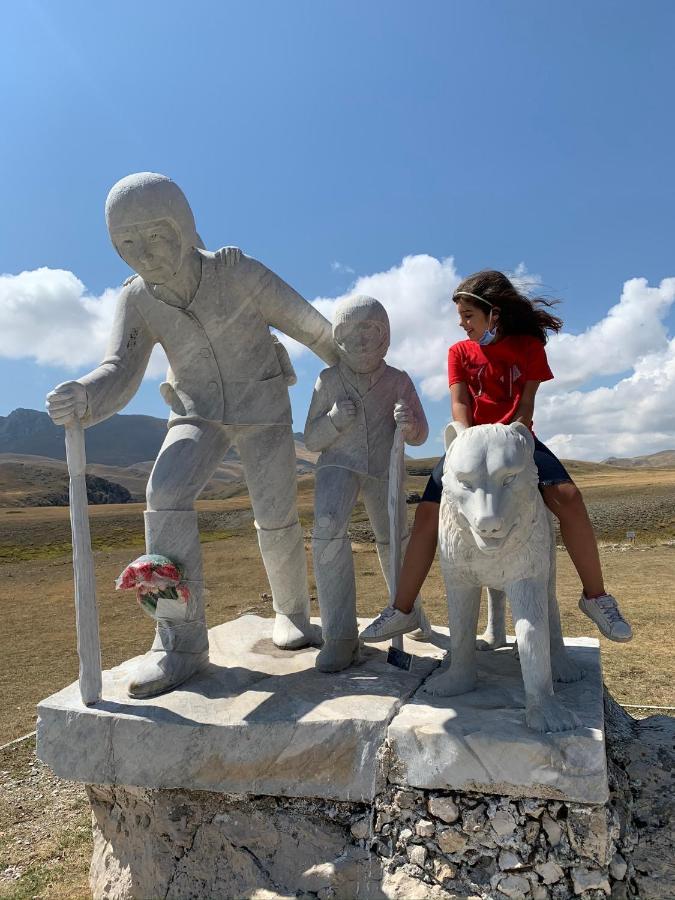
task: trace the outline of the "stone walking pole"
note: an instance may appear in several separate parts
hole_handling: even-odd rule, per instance
[[[84,429],[79,419],[75,418],[73,422],[65,426],[66,453],[69,476],[70,513],[73,555],[77,641],[79,660],[79,682],[81,698],[85,705],[94,705],[101,697],[102,680],[98,614],[93,557],[91,546],[85,474],[86,458],[85,452]]]
[[[405,440],[401,425],[397,425],[394,436],[390,457],[388,497],[388,507],[390,531],[390,570],[389,574],[390,590],[390,606],[394,605],[396,596],[401,565],[401,544],[403,529],[402,517],[405,513],[405,507],[400,503],[401,493],[405,488]],[[410,669],[412,657],[403,651],[403,636],[397,636],[392,639],[387,662],[400,668]]]

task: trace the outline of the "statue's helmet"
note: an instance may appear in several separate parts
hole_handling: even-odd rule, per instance
[[[120,180],[111,188],[106,201],[105,209],[106,223],[111,234],[117,229],[163,219],[169,220],[176,228],[181,235],[184,253],[189,246],[203,246],[198,236],[192,211],[183,192],[177,184],[169,178],[160,174],[145,172],[126,176]]]
[[[369,372],[374,370],[386,354],[390,343],[390,327],[389,318],[385,308],[377,299],[364,295],[354,295],[338,302],[334,310],[333,323],[333,337],[339,353],[349,366],[358,372]],[[375,326],[374,333],[368,344],[357,349],[346,345],[345,340],[354,327],[362,323],[368,323]]]

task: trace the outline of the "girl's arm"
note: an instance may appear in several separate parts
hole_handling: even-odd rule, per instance
[[[541,381],[527,380],[524,386],[520,402],[510,420],[510,423],[520,422],[525,424],[528,428],[532,426],[535,397],[536,393]]]
[[[471,398],[467,386],[465,382],[456,382],[450,386],[452,416],[453,420],[467,427],[471,427],[473,423],[472,417]]]

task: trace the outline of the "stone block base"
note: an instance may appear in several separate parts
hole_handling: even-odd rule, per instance
[[[199,897],[248,898],[318,898],[322,900],[450,900],[454,898],[531,898],[535,900],[603,897],[610,892],[610,868],[616,866],[617,816],[611,807],[388,787],[371,803],[226,795],[208,792],[89,786],[95,836],[90,882],[94,898],[113,900],[158,897],[174,900]]]
[[[405,640],[405,650],[415,655],[409,673],[387,664],[387,644],[365,646],[360,663],[332,676],[315,670],[316,648],[292,652],[278,650],[272,642],[272,620],[245,615],[210,630],[210,667],[167,695],[134,701],[125,692],[135,659],[103,673],[103,698],[92,707],[83,707],[76,682],[38,704],[37,753],[60,777],[83,782],[213,791],[217,793],[304,797],[343,801],[373,800],[382,780],[421,789],[447,789],[600,804],[608,798],[603,724],[602,681],[598,641],[590,638],[566,639],[568,652],[584,671],[584,678],[572,684],[556,685],[556,697],[578,715],[581,725],[571,733],[537,734],[525,724],[525,699],[520,667],[510,648],[477,654],[478,688],[465,695],[437,700],[422,692],[425,680],[442,661],[449,644],[447,629],[436,629],[431,643]],[[381,765],[386,748],[387,766]]]

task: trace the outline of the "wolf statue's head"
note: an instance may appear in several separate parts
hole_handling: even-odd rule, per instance
[[[520,423],[508,425],[483,425],[467,428],[451,422],[445,429],[446,455],[442,482],[444,499],[452,523],[451,528],[460,532],[464,541],[470,538],[480,552],[487,555],[496,554],[519,535],[523,538],[530,533],[540,507],[537,470],[533,459],[534,439],[529,429]]]

